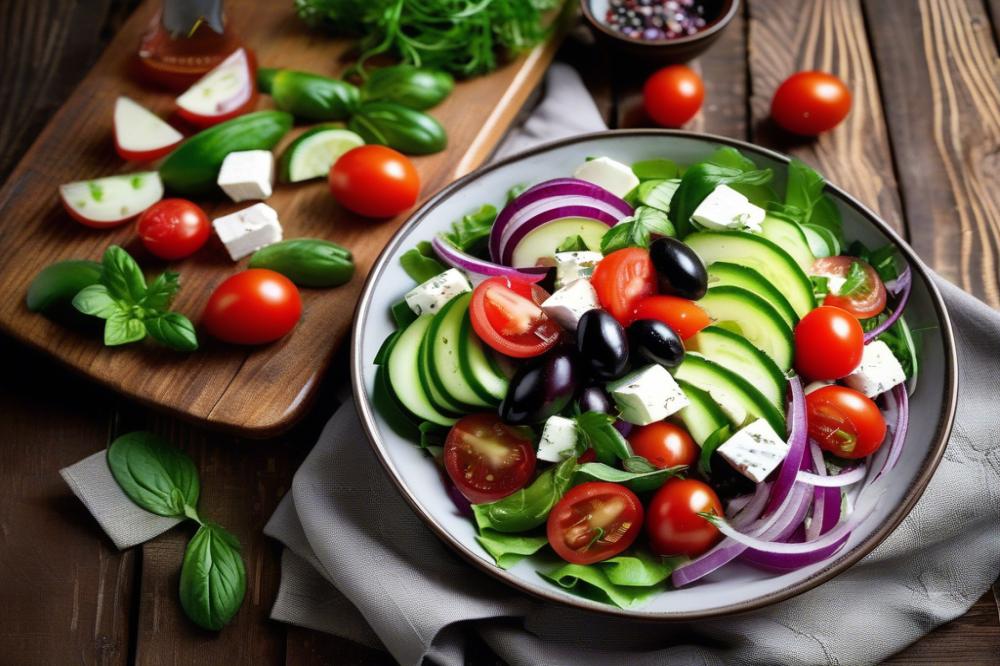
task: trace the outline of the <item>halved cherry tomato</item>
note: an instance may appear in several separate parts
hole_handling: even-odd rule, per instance
[[[887,297],[883,282],[874,268],[863,260],[846,256],[821,257],[815,261],[810,271],[812,275],[848,278],[853,269],[853,265],[858,264],[865,279],[858,285],[844,284],[851,291],[847,294],[831,293],[824,298],[824,305],[839,307],[861,319],[875,317],[885,309]]]
[[[605,482],[586,482],[575,487],[565,494],[550,512],[547,523],[547,535],[549,543],[558,555],[566,561],[577,564],[591,564],[617,555],[632,545],[641,530],[643,519],[643,507],[635,493],[620,484]]]
[[[137,223],[137,232],[143,244],[150,253],[164,260],[177,260],[191,255],[203,246],[210,234],[210,223],[206,214],[198,205],[183,199],[164,199],[154,204],[139,215]]]
[[[354,212],[367,217],[378,218],[389,218],[397,215],[415,204],[419,195],[420,185],[419,175],[411,160],[397,151],[382,145],[365,145],[350,150],[339,157],[329,171],[329,185],[331,193],[340,204]]]
[[[526,485],[534,473],[536,462],[532,436],[529,430],[505,424],[495,414],[483,413],[463,417],[450,430],[444,446],[444,462],[447,473],[462,494],[473,503],[482,503],[495,501],[512,493]]]
[[[638,302],[634,314],[633,320],[648,319],[660,321],[666,324],[683,339],[687,339],[710,324],[711,320],[706,312],[694,301],[670,295],[654,295],[645,298]]]
[[[807,415],[809,436],[817,441],[822,449],[844,458],[863,458],[876,451],[885,439],[887,428],[883,415],[876,404],[865,395],[853,389],[837,385],[830,385],[811,392],[806,396]]]
[[[833,128],[843,120],[851,109],[851,92],[840,78],[828,73],[817,71],[802,71],[794,74],[784,81],[775,92],[771,107],[771,117],[784,129],[797,134],[811,136]]]
[[[544,313],[538,304],[548,297],[547,292],[539,287],[518,278],[494,277],[481,282],[474,290],[470,303],[470,319],[473,328],[482,341],[498,352],[516,358],[526,358],[540,355],[555,345],[559,338],[561,328]]]
[[[632,321],[636,304],[643,298],[656,293],[657,276],[648,252],[641,248],[630,247],[615,251],[602,259],[597,265],[592,276],[591,282],[597,293],[600,304],[617,319],[624,327]]]
[[[683,465],[693,465],[698,458],[700,449],[685,429],[671,422],[662,421],[635,428],[627,437],[633,449],[634,453],[645,458],[656,467],[665,468]]]
[[[720,501],[713,489],[703,482],[693,479],[671,478],[658,490],[649,504],[647,518],[647,529],[651,550],[658,555],[684,555],[695,557],[709,550],[719,539],[721,534],[717,528],[698,513],[705,513],[723,516],[723,509]]]
[[[231,276],[221,283],[212,293],[205,307],[201,321],[212,335],[226,342],[238,344],[263,344],[279,339],[291,331],[299,321],[302,310],[301,299],[297,288],[287,277],[269,269],[248,269]]]
[[[649,77],[644,84],[643,95],[644,106],[647,113],[653,121],[662,126],[671,127],[680,127],[698,113],[704,98],[704,85],[698,74],[686,65],[671,65],[658,70]]]
[[[812,380],[835,380],[846,376],[855,370],[861,362],[864,344],[864,332],[856,317],[841,308],[825,305],[815,309],[802,318],[794,330],[795,346],[795,365],[798,372]]]

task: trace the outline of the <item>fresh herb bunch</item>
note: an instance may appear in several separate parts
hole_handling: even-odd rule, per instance
[[[360,55],[354,69],[363,76],[365,61],[379,54],[395,55],[404,63],[449,71],[460,76],[472,76],[494,70],[501,60],[536,45],[548,34],[548,28],[542,24],[542,13],[559,5],[561,0],[294,0],[298,15],[310,24],[328,28],[336,33],[360,37]]]

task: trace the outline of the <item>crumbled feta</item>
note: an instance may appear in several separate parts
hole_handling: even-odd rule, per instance
[[[754,482],[760,483],[780,465],[787,455],[790,448],[787,442],[778,436],[765,419],[757,419],[734,434],[717,449],[718,454],[722,457],[735,469]]]
[[[575,454],[578,435],[575,420],[556,415],[549,418],[543,428],[536,456],[538,460],[549,462],[559,462]]]
[[[723,230],[742,229],[757,233],[761,233],[761,226],[766,214],[763,209],[753,204],[742,194],[727,185],[719,185],[698,205],[691,217],[692,221],[707,229]]]
[[[282,228],[278,220],[278,214],[274,209],[263,203],[258,203],[242,210],[213,220],[212,226],[232,259],[236,261],[263,247],[282,240]]]
[[[250,150],[229,153],[224,159],[217,178],[217,185],[235,202],[266,199],[272,195],[274,173],[274,161],[272,153],[266,150]]]
[[[843,380],[846,385],[863,393],[871,399],[904,382],[906,378],[903,368],[888,346],[882,340],[875,340],[865,345],[861,362],[857,369]]]
[[[419,315],[436,312],[453,298],[458,295],[472,290],[471,285],[465,275],[456,269],[451,268],[412,289],[404,297],[406,302],[413,312]]]
[[[561,252],[554,255],[556,263],[556,280],[555,285],[557,289],[579,279],[590,279],[597,264],[602,260],[603,256],[600,252],[586,251],[579,251],[575,252]]]
[[[645,425],[664,419],[687,406],[689,401],[670,373],[660,365],[650,365],[633,372],[606,386],[620,411],[623,420],[636,425]]]
[[[600,307],[596,291],[589,281],[585,279],[578,279],[556,291],[540,305],[542,310],[552,319],[565,329],[575,331],[579,321],[583,314],[589,311]]]
[[[623,197],[641,183],[630,167],[608,157],[598,157],[584,163],[574,171],[573,177],[590,182],[599,186],[619,197]]]

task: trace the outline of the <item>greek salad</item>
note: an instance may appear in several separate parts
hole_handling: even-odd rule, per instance
[[[824,192],[825,180],[802,162],[792,160],[784,183],[731,147],[685,167],[665,158],[625,164],[604,155],[589,159],[567,176],[512,189],[500,211],[488,203],[400,257],[404,270],[418,283],[391,310],[398,327],[376,354],[375,406],[392,428],[423,448],[439,464],[447,493],[476,526],[478,543],[503,569],[544,550],[537,573],[553,584],[622,608],[640,604],[665,588],[688,586],[737,560],[772,571],[796,570],[834,556],[879,503],[887,476],[901,456],[906,434],[908,394],[919,370],[914,341],[903,317],[912,275],[891,247],[873,248],[844,240],[838,208]]]

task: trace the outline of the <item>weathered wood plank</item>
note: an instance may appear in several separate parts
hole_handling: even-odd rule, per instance
[[[913,245],[925,261],[947,278],[995,307],[1000,307],[1000,169],[1000,61],[983,3],[979,0],[917,0],[905,3],[873,0],[864,4],[879,72],[883,95]]]
[[[884,663],[898,665],[925,665],[952,664],[977,665],[996,664],[1000,649],[1000,630],[998,626],[997,610],[993,596],[988,592],[963,616],[938,628]]]

